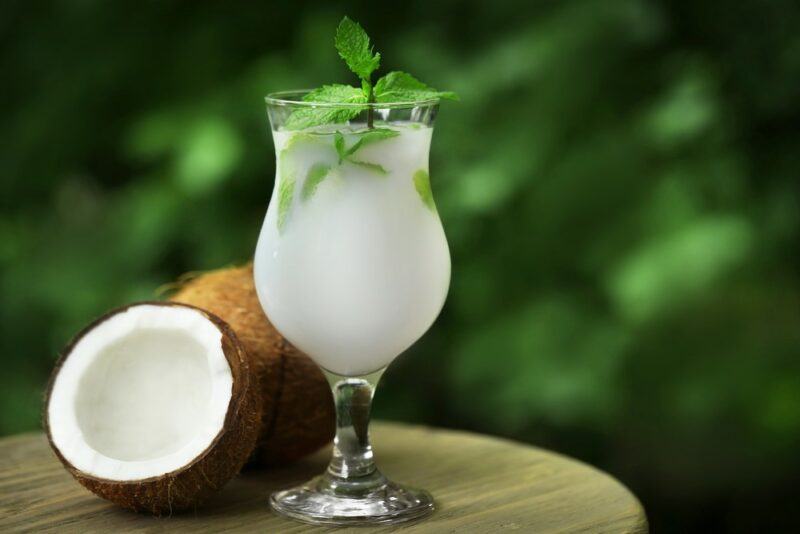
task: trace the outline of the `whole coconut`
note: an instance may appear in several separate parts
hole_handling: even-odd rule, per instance
[[[335,431],[335,415],[332,397],[328,383],[316,364],[281,336],[266,317],[259,302],[254,285],[252,263],[242,267],[222,269],[202,274],[182,284],[171,300],[192,305],[207,310],[223,319],[231,326],[249,354],[259,380],[264,404],[262,429],[253,459],[256,463],[268,465],[292,462],[314,452],[331,441]]]

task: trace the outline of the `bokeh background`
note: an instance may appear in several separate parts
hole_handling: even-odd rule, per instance
[[[435,87],[459,92],[462,102],[442,105],[431,160],[433,186],[452,249],[453,277],[449,301],[434,328],[389,370],[375,403],[378,417],[476,430],[550,447],[592,463],[618,476],[642,499],[655,532],[786,531],[798,526],[796,482],[800,473],[800,175],[800,7],[793,1],[598,0],[545,2],[409,1],[399,5],[321,1],[275,3],[116,1],[7,2],[0,7],[0,359],[0,436],[39,428],[42,389],[58,351],[78,329],[107,308],[154,296],[156,289],[183,273],[241,263],[250,259],[272,187],[274,160],[262,95],[276,90],[352,81],[331,45],[334,28],[344,13],[363,23],[384,55],[384,70],[407,69]]]

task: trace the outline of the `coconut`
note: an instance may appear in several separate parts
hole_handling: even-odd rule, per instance
[[[252,263],[241,267],[211,271],[184,282],[172,300],[197,306],[210,311],[225,320],[236,332],[251,357],[261,385],[264,405],[262,433],[259,438],[257,453],[253,460],[263,464],[280,464],[296,460],[317,450],[332,440],[335,429],[335,413],[329,386],[324,376],[315,363],[292,345],[274,328],[263,312],[254,285]]]
[[[45,401],[44,423],[52,449],[71,474],[93,493],[128,508],[160,515],[194,507],[233,477],[239,471],[255,447],[261,419],[262,402],[257,381],[244,347],[226,322],[205,311],[187,305],[154,302],[137,304],[111,311],[84,329],[66,348],[52,374]]]

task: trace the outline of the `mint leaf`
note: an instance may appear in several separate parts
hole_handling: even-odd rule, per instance
[[[299,107],[292,112],[284,123],[285,128],[293,130],[302,129],[332,123],[343,123],[354,118],[365,109],[359,106],[337,107],[325,107]],[[367,98],[361,89],[346,85],[335,84],[324,86],[309,92],[302,99],[307,102],[342,104],[358,104],[367,102]]]
[[[299,132],[292,135],[287,141],[282,149],[281,153],[292,150],[297,144],[304,143],[322,143],[318,135],[316,135],[304,132]]]
[[[374,88],[376,102],[402,102],[435,99],[443,99],[458,100],[458,96],[454,92],[444,91],[438,91],[418,80],[406,72],[398,71],[392,71],[378,80]]]
[[[280,234],[284,230],[292,204],[294,193],[296,179],[292,168],[288,161],[288,154],[284,149],[280,156],[279,180],[278,189],[278,204],[277,227]]]
[[[358,138],[356,142],[349,148],[346,147],[346,140],[343,134],[339,131],[335,132],[334,137],[334,145],[338,155],[340,164],[343,160],[347,159],[357,151],[365,146],[375,142],[397,136],[400,132],[386,128],[377,128],[355,134]]]
[[[357,23],[345,16],[337,27],[335,39],[335,46],[340,56],[352,71],[363,80],[369,81],[371,74],[380,66],[380,53],[374,53],[368,36],[362,27]]]
[[[303,100],[307,102],[336,103],[362,103],[367,101],[361,89],[352,86],[341,84],[332,84],[320,87],[309,92],[304,96]]]
[[[318,163],[318,164],[313,165],[307,174],[301,191],[301,200],[306,201],[310,199],[316,191],[317,188],[327,176],[331,170],[330,166]]]
[[[362,111],[355,108],[299,108],[294,110],[284,123],[285,128],[291,130],[299,130],[327,124],[335,124],[344,123],[356,117]]]
[[[383,140],[400,135],[398,131],[387,128],[375,128],[359,134],[358,135],[358,140],[345,152],[345,157],[350,156],[365,146]]]
[[[282,177],[279,186],[279,191],[277,225],[280,234],[284,229],[287,221],[293,198],[295,184],[295,180],[294,176],[288,176],[286,177]]]
[[[348,158],[346,161],[352,164],[363,167],[371,171],[381,175],[387,175],[388,171],[382,166],[374,163],[356,160]]]
[[[345,142],[345,138],[341,132],[337,131],[334,136],[334,145],[337,152],[340,164],[347,156],[347,152]]]
[[[348,148],[344,135],[338,131],[334,133],[334,146],[338,155],[338,161],[340,165],[345,161],[356,165],[364,167],[374,172],[384,175],[388,174],[385,168],[378,164],[357,160],[353,158],[353,154],[366,145],[385,139],[397,136],[400,132],[386,128],[377,128],[355,134],[358,138],[356,142]]]
[[[427,171],[420,169],[413,174],[413,183],[418,194],[424,205],[435,212],[436,208],[431,189],[429,175]]]

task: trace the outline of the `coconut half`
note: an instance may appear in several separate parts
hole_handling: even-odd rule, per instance
[[[158,515],[193,507],[223,485],[239,471],[254,448],[260,425],[262,405],[260,391],[244,348],[230,327],[218,317],[192,306],[170,303],[142,303],[115,310],[85,328],[65,350],[53,373],[45,402],[45,425],[51,445],[62,463],[81,484],[100,496],[128,508]]]

